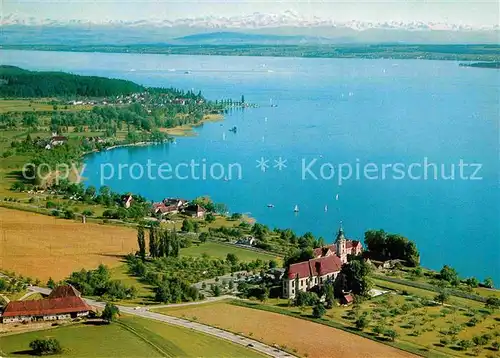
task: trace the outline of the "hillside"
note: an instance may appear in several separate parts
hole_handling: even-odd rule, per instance
[[[201,33],[175,38],[172,43],[179,44],[205,44],[220,45],[243,44],[272,44],[276,45],[295,44],[306,43],[310,44],[329,43],[333,42],[329,38],[309,36],[275,35],[269,34],[247,33],[225,31],[223,32],[219,32]]]
[[[60,72],[39,72],[26,70],[12,66],[0,66],[0,97],[46,97],[65,96],[102,97],[116,95],[124,95],[142,91],[145,88],[130,81],[93,76],[83,76]]]

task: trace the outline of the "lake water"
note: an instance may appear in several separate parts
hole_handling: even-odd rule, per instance
[[[157,201],[170,196],[190,198],[208,194],[214,201],[226,203],[231,212],[248,213],[264,224],[295,230],[300,233],[310,231],[331,241],[341,219],[348,237],[362,240],[364,231],[375,227],[402,234],[415,241],[421,253],[423,265],[436,269],[445,264],[455,266],[462,276],[493,277],[496,283],[500,283],[499,116],[499,70],[460,68],[456,62],[414,60],[307,59],[291,58],[181,56],[118,54],[0,51],[0,63],[40,70],[61,70],[81,74],[130,79],[144,85],[201,90],[209,99],[245,97],[246,101],[257,104],[259,108],[232,111],[221,123],[207,123],[196,130],[198,137],[177,138],[176,144],[118,149],[89,156],[84,175],[88,185],[101,186],[101,166],[111,162],[118,172],[118,163],[168,163],[173,167],[194,161],[207,166],[207,180],[196,180],[187,168],[180,166],[179,175],[190,179],[132,179],[127,170],[104,183],[119,192],[132,191]],[[342,174],[347,177],[349,163],[353,171],[352,178],[339,182],[339,164],[343,164]],[[445,176],[449,178],[454,163],[455,180],[443,180],[441,164],[445,165]],[[281,171],[273,166],[280,157],[287,162]],[[256,167],[262,157],[270,167],[263,171]],[[479,172],[471,165],[458,168],[461,160],[466,164],[481,164]],[[236,165],[228,174],[230,164],[240,165],[241,180]],[[427,181],[422,177],[427,159]],[[431,163],[436,163],[438,179],[434,179],[435,169]],[[386,167],[385,179],[381,176],[384,163]],[[233,126],[237,127],[236,134],[228,131]],[[298,213],[292,212],[296,204],[300,208]],[[226,172],[219,177],[220,165]],[[356,165],[360,168],[356,179]]]

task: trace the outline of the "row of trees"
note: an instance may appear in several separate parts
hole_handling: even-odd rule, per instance
[[[180,245],[181,245],[175,229],[171,230],[162,229],[156,225],[152,225],[149,230],[149,254],[151,258],[168,257],[179,257]],[[146,246],[145,228],[141,224],[138,228],[137,236],[139,252],[138,253],[143,261],[146,259]]]

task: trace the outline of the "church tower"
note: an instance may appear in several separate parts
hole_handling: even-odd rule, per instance
[[[340,226],[340,227],[338,231],[335,243],[336,247],[336,254],[340,259],[342,263],[346,263],[347,261],[347,255],[346,240],[341,221]]]

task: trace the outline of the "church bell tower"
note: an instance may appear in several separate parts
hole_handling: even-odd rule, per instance
[[[347,261],[347,255],[346,240],[341,221],[340,226],[337,235],[335,243],[336,247],[336,254],[340,259],[342,263],[346,263]]]

